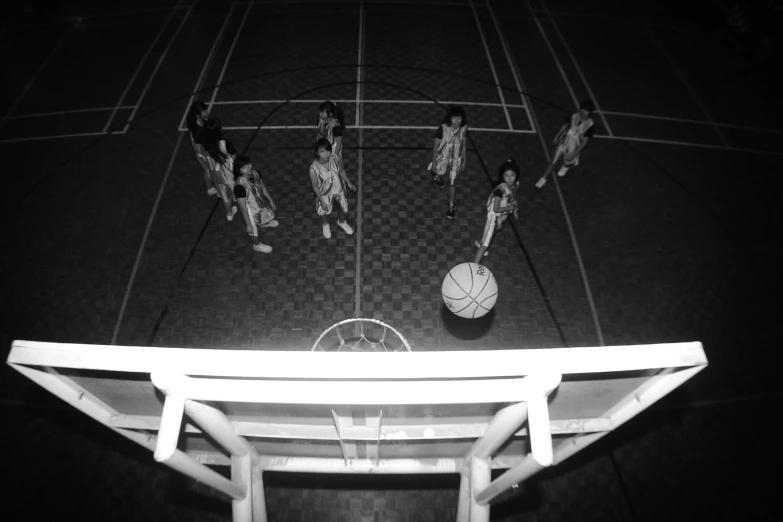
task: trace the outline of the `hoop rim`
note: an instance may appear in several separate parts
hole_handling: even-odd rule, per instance
[[[368,322],[380,325],[381,326],[390,330],[399,337],[403,344],[409,352],[413,351],[411,346],[407,340],[398,330],[382,321],[377,319],[371,318],[356,317],[343,320],[333,324],[324,330],[315,341],[311,347],[311,351],[314,351],[320,343],[323,338],[331,331],[345,324],[353,322]]]

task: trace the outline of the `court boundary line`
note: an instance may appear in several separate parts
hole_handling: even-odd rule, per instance
[[[103,136],[107,134],[103,132],[84,132],[86,133],[63,134],[59,135],[39,136],[16,138],[0,139],[0,144],[5,143],[16,143],[28,141],[37,141],[51,139],[71,138],[93,136]],[[116,132],[112,134],[124,134],[124,132]]]
[[[20,94],[0,121],[0,128],[2,128],[8,117],[14,112],[45,68],[65,43],[81,21],[79,17],[59,40],[48,54],[41,65],[36,70],[28,81]]]
[[[6,118],[7,120],[22,119],[41,117],[54,116],[68,114],[75,114],[85,112],[90,112],[111,111],[115,108],[119,110],[127,110],[135,108],[131,105],[129,106],[107,107],[101,107],[81,109],[77,109],[56,111],[36,113],[29,113],[18,115],[13,115]]]
[[[655,46],[667,60],[675,74],[680,80],[696,103],[710,122],[712,123],[713,129],[725,146],[730,146],[730,144],[724,135],[716,125],[714,119],[694,88],[690,84],[684,74],[679,68],[673,59],[658,40],[649,28],[645,28],[648,36],[653,42]]]
[[[481,23],[476,10],[475,5],[473,0],[469,0],[470,6],[475,19],[484,48],[496,86],[501,103],[503,107],[509,129],[512,130],[514,129],[510,116],[506,107],[505,97],[501,88],[500,83],[492,58],[483,30]]]
[[[576,256],[591,313],[594,323],[600,346],[605,346],[604,337],[593,298],[592,293],[578,244],[564,199],[555,175],[552,175],[558,196],[569,231],[569,233]],[[540,131],[540,128],[531,103],[530,110],[539,132],[537,133],[548,164],[551,162],[551,156],[544,140],[543,135]],[[497,22],[490,4],[490,0],[486,0],[496,26],[499,39],[504,40],[505,36]],[[524,85],[517,63],[510,63],[514,76],[519,78],[520,85]]]
[[[142,68],[148,59],[160,39],[169,25],[174,15],[184,0],[178,0],[177,5],[172,9],[162,25],[160,29],[146,51],[122,93],[114,109],[109,116],[107,121],[103,129],[104,134],[109,129],[120,105],[124,102],[127,95],[137,78]]]
[[[549,50],[564,81],[573,101],[574,105],[578,107],[578,101],[570,82],[554,49],[543,27],[539,18],[534,11],[532,6],[529,0],[525,0],[526,5],[527,5],[532,17],[536,24]]]
[[[185,125],[188,112],[194,101],[197,93],[200,93],[201,89],[207,70],[210,66],[214,58],[215,52],[220,42],[222,42],[224,32],[233,13],[235,7],[239,1],[234,0],[226,15],[225,19],[221,27],[216,36],[212,46],[206,58],[203,66],[190,97],[188,103],[178,126],[178,131],[188,130]]]
[[[486,5],[494,25],[503,50],[514,80],[516,87],[524,106],[531,128],[535,131],[531,115],[528,106],[532,108],[532,104],[529,99],[526,98],[527,91],[521,83],[520,79],[517,75],[513,65],[509,49],[504,38],[500,38],[501,32],[501,28],[498,22],[493,9],[491,7],[490,0],[486,0]]]
[[[365,23],[364,0],[360,0],[359,20],[357,82],[355,127],[359,129],[358,138],[359,145],[358,156],[356,222],[356,235],[355,240],[356,262],[354,282],[355,288],[355,302],[354,317],[361,317],[362,248],[363,216],[363,148],[364,144],[363,127],[363,106],[361,102],[363,91],[364,67]]]
[[[590,98],[593,102],[603,121],[606,130],[610,136],[614,135],[606,119],[600,111],[601,109],[598,101],[574,55],[568,43],[548,9],[544,0],[539,0],[541,4],[544,8],[551,23],[568,54],[583,84],[587,91]],[[578,102],[576,107],[579,107]]]
[[[191,15],[196,4],[198,4],[199,0],[194,0],[183,17],[180,23],[171,38],[168,44],[160,56],[139,98],[136,103],[136,106],[125,125],[123,128],[123,132],[127,132],[141,104],[165,59],[171,47],[176,40],[179,34]]]
[[[449,101],[413,100],[406,100],[402,99],[398,100],[381,99],[377,100],[367,99],[362,99],[359,103],[366,104],[427,104],[431,105],[452,104],[475,106],[504,107],[501,103],[489,102]],[[278,100],[253,100],[221,101],[215,101],[213,105],[264,104],[301,103],[312,104],[319,103],[324,100],[308,99],[298,99],[290,100],[280,99]],[[357,101],[352,99],[332,99],[331,101],[338,103],[351,103]],[[526,108],[526,105],[510,104],[506,103],[505,107],[519,109]]]
[[[235,36],[227,53],[224,63],[213,90],[212,95],[208,104],[208,109],[211,109],[212,105],[213,105],[228,66],[235,47],[243,29],[246,21],[254,5],[255,0],[252,0],[247,4],[247,8],[243,17],[236,31]]]
[[[700,148],[705,148],[717,150],[723,150],[735,152],[741,152],[777,156],[783,156],[783,152],[768,151],[761,149],[754,149],[730,146],[715,145],[690,142],[681,142],[670,140],[662,140],[650,138],[642,138],[623,136],[596,135],[595,138],[608,139],[624,141],[644,142],[649,143],[685,146]]]
[[[290,125],[268,126],[224,126],[222,130],[316,130],[316,125]],[[357,129],[397,130],[432,130],[434,126],[398,126],[366,125],[361,125],[357,127],[355,126],[348,128]],[[507,133],[530,134],[535,134],[536,130],[493,128],[483,128],[471,127],[470,132],[496,132]],[[180,128],[179,132],[186,132],[189,130]]]
[[[730,128],[754,132],[783,135],[783,131],[768,128],[756,127],[742,125],[691,119],[675,117],[661,116],[636,113],[632,113],[602,110],[604,114],[631,118],[659,120],[686,123],[706,125],[715,125],[721,127]]]

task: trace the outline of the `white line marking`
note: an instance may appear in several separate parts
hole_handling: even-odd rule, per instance
[[[451,101],[413,100],[374,100],[362,99],[359,103],[366,104],[426,104],[482,106],[492,107],[525,108],[525,105],[513,104],[506,103],[506,104],[486,102]],[[322,102],[324,100],[308,100],[304,99],[288,100],[281,99],[279,100],[249,100],[227,101],[215,101],[212,105],[230,105],[253,104],[303,103],[310,104]],[[342,100],[338,99],[331,100],[338,103],[349,103],[356,102],[356,100],[350,99]]]
[[[225,31],[234,9],[237,4],[237,0],[235,0],[232,4],[209,52],[188,102],[184,113],[178,127],[180,131],[188,129],[183,129],[187,116],[190,107],[193,103],[197,93],[201,90],[203,81],[205,78],[206,73],[212,62],[217,47],[222,40]]]
[[[648,35],[658,49],[668,61],[676,74],[680,79],[685,87],[691,95],[706,117],[713,125],[714,130],[723,144],[726,146],[730,146],[730,145],[725,136],[721,131],[719,127],[715,125],[715,121],[712,117],[706,106],[690,84],[685,76],[677,66],[675,62],[669,54],[664,48],[649,28],[647,28],[646,31]]]
[[[248,5],[244,15],[238,27],[234,38],[226,56],[225,60],[212,94],[208,107],[211,109],[219,90],[220,85],[222,82],[230,60],[239,37],[242,31],[246,21],[253,6],[253,0]]]
[[[185,14],[171,39],[158,60],[139,98],[136,103],[136,106],[128,119],[127,123],[123,128],[123,132],[127,132],[130,125],[132,123],[136,113],[148,91],[152,83],[165,59],[170,48],[181,31],[199,0],[194,0],[194,1]]]
[[[159,189],[140,245],[138,250],[131,274],[121,306],[120,311],[115,326],[110,344],[115,345],[124,316],[127,305],[147,240],[151,231],[152,225],[171,171],[173,167],[175,159],[182,141],[184,134],[180,133],[178,139]]]
[[[538,17],[535,13],[529,0],[525,0],[532,17],[536,24],[553,58],[571,96],[575,107],[578,107],[579,103],[574,91],[552,45],[548,38],[544,29]]]
[[[316,127],[312,125],[282,125],[280,126],[263,126],[259,128],[258,126],[226,126],[222,128],[225,130],[305,130],[314,130]],[[387,126],[361,125],[357,127],[355,126],[350,128],[362,129],[405,130],[433,130],[433,126]],[[496,132],[518,134],[535,134],[535,130],[528,130],[497,128],[481,128],[471,127],[470,132]],[[179,128],[180,132],[187,132],[188,128]]]
[[[30,141],[35,141],[52,139],[69,138],[75,137],[98,136],[106,135],[106,133],[100,132],[89,132],[85,133],[65,134],[58,135],[41,136],[18,138],[13,138],[0,140],[0,143],[12,143]],[[115,132],[114,135],[123,134],[122,132]]]
[[[573,229],[568,211],[557,181],[556,173],[552,173],[551,177],[553,178],[558,196],[569,231],[570,236],[577,260],[580,272],[585,289],[600,346],[605,346],[604,339],[593,297],[580,251]],[[548,163],[551,163],[551,156],[542,134],[532,106],[531,104],[530,112],[534,122],[534,128],[538,130],[539,140]],[[496,24],[499,38],[504,41],[505,37],[500,26]],[[510,63],[512,70],[516,77],[519,69],[515,63]],[[487,0],[487,5],[490,6],[490,12],[494,19],[494,15],[490,5],[489,0]],[[519,74],[521,84],[521,74]]]
[[[364,144],[362,122],[363,124],[363,106],[361,102],[363,91],[363,85],[364,73],[363,69],[365,20],[364,1],[360,0],[359,31],[356,104],[356,112],[355,127],[359,129],[358,141],[359,145],[358,156],[357,190],[355,247],[356,253],[355,282],[355,304],[354,317],[361,317],[362,255],[363,207],[363,148]]]
[[[121,106],[117,107],[102,107],[82,109],[67,110],[47,112],[37,113],[31,113],[9,116],[6,120],[21,119],[51,116],[69,114],[75,114],[85,112],[90,112],[111,111],[115,109],[125,110],[134,108],[134,106]]]
[[[766,155],[783,156],[783,152],[777,152],[758,149],[753,149],[729,146],[704,144],[691,142],[680,142],[676,141],[642,138],[623,136],[617,136],[595,135],[595,138],[620,140],[651,143],[687,146],[710,149],[752,153]]]
[[[114,109],[110,115],[103,129],[103,132],[107,132],[119,108],[123,103],[131,87],[135,81],[143,66],[146,62],[157,43],[165,31],[173,17],[183,0],[179,0],[177,6],[173,9],[171,11],[142,58],[132,76],[121,95]]]
[[[515,68],[507,45],[505,39],[501,37],[501,28],[499,24],[489,1],[487,0],[487,6],[488,10],[496,29],[500,42],[513,76],[517,90],[526,112],[531,128],[535,130],[530,112],[527,107],[532,106],[530,101],[526,97],[527,92],[524,88]]]
[[[81,21],[81,18],[77,18],[75,22],[56,44],[26,84],[22,91],[8,110],[0,122],[0,129],[8,118],[18,106],[27,93],[44,69],[63,45],[67,39]]]
[[[488,46],[473,0],[469,0],[470,4],[479,32],[491,70],[506,117],[509,130],[513,130],[513,125],[507,109],[504,95],[502,90],[500,84]]]
[[[715,122],[682,118],[633,113],[610,111],[602,110],[604,114],[626,117],[630,117],[644,119],[651,119],[669,121],[708,125],[715,125],[722,127],[764,133],[783,135],[783,131],[773,129],[748,126]]]
[[[574,55],[564,36],[561,32],[556,22],[549,12],[544,0],[540,0],[541,3],[545,10],[550,21],[567,52],[579,75],[591,99],[594,103],[597,110],[600,112],[600,107],[599,103]],[[613,133],[605,117],[601,114],[604,125],[609,135],[612,137]]]

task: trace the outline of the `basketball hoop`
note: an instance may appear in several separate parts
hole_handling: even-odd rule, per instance
[[[326,351],[330,352],[339,351],[366,352],[397,352],[412,351],[411,346],[400,332],[379,320],[368,318],[351,318],[337,323],[326,329],[317,339],[314,343],[311,351]]]

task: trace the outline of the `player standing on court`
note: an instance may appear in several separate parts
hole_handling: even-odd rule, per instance
[[[319,107],[319,114],[317,128],[317,140],[323,138],[328,140],[332,147],[332,154],[338,162],[340,167],[344,170],[344,166],[342,157],[343,143],[343,132],[345,128],[342,106],[338,103],[330,101],[324,101]],[[348,187],[351,192],[356,192],[356,187],[352,188]]]
[[[236,152],[230,142],[223,139],[220,122],[216,120],[208,120],[203,131],[203,146],[207,153],[207,158],[210,168],[210,172],[219,197],[223,203],[226,213],[226,219],[231,222],[237,210],[235,204],[233,192],[234,187],[233,162]]]
[[[580,110],[568,116],[552,142],[556,147],[553,159],[535,186],[542,189],[558,160],[562,159],[562,165],[557,175],[563,177],[569,168],[578,165],[580,153],[594,134],[594,122],[591,117],[595,107],[592,101],[588,99],[580,103]]]
[[[332,152],[332,144],[325,138],[319,138],[315,145],[316,159],[310,166],[309,173],[312,186],[316,196],[316,210],[321,219],[323,235],[327,239],[331,237],[331,228],[326,218],[331,214],[334,202],[338,203],[339,211],[337,224],[349,235],[353,234],[353,230],[347,222],[348,204],[343,183],[353,192],[355,188],[348,178],[341,164]]]
[[[487,216],[482,237],[479,241],[474,241],[474,246],[478,249],[473,263],[479,264],[482,258],[487,255],[487,251],[493,236],[500,228],[511,212],[518,219],[517,193],[519,186],[519,167],[513,159],[509,159],[499,167],[499,177],[502,181],[495,189],[489,197],[486,204]]]
[[[214,184],[210,171],[210,165],[207,157],[207,153],[202,144],[203,138],[204,125],[207,120],[209,112],[208,106],[203,101],[194,101],[189,109],[186,120],[190,134],[191,140],[196,156],[204,171],[204,178],[207,188],[207,194],[211,196],[217,195],[217,191]]]
[[[436,131],[433,148],[432,161],[428,167],[433,183],[440,188],[445,187],[444,178],[448,173],[449,179],[449,203],[447,213],[447,217],[451,219],[455,218],[455,181],[459,173],[465,170],[466,163],[467,129],[467,119],[464,109],[459,106],[450,106],[442,124]]]
[[[276,207],[257,171],[253,167],[247,156],[241,155],[234,160],[233,171],[235,182],[233,192],[246,226],[246,230],[253,242],[253,250],[265,253],[272,252],[272,247],[261,243],[259,239],[259,228],[273,228],[279,225],[278,221],[274,219],[274,211]]]

